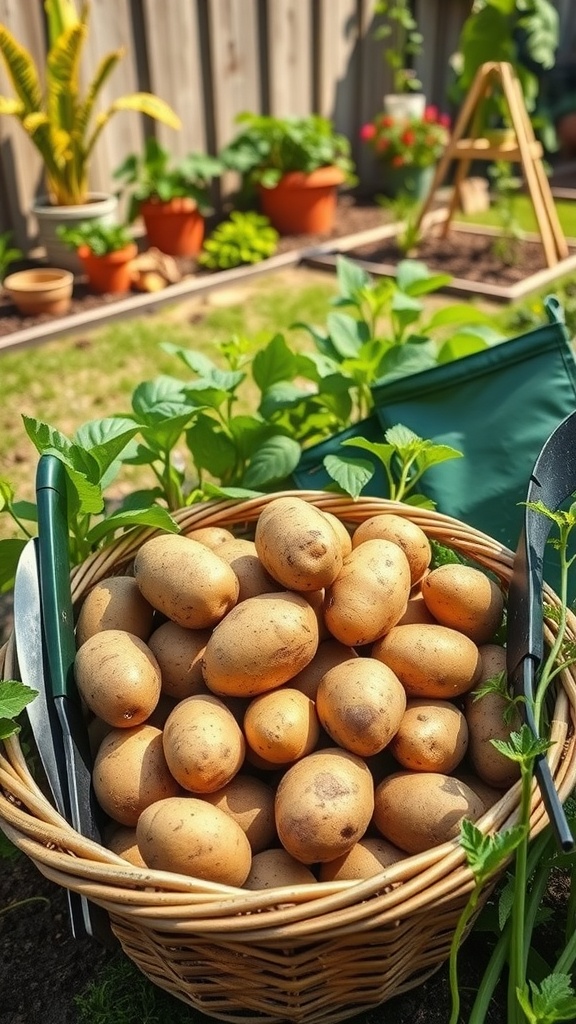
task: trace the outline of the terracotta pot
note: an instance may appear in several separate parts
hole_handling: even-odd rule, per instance
[[[204,219],[192,198],[182,197],[165,202],[156,199],[152,199],[142,204],[140,210],[145,226],[148,239],[150,245],[169,255],[176,256],[194,256],[201,250],[204,236]]]
[[[259,192],[262,211],[281,234],[324,234],[330,231],[333,225],[336,207],[338,186],[343,183],[345,176],[339,168],[331,166],[317,169],[309,174],[301,172],[291,172],[284,175],[276,187],[270,188],[260,187]]]
[[[70,306],[74,280],[72,272],[58,268],[35,268],[16,272],[7,276],[3,283],[4,289],[21,313],[25,315],[36,315],[40,314],[61,315],[66,313]]]
[[[105,193],[89,193],[85,203],[74,206],[52,206],[47,196],[42,196],[32,204],[32,212],[35,216],[38,224],[39,244],[44,247],[47,261],[50,266],[65,268],[77,274],[81,273],[82,267],[76,251],[70,249],[57,235],[57,229],[61,224],[72,228],[88,221],[97,221],[104,224],[114,224],[117,220],[118,200],[116,196]]]
[[[121,294],[130,290],[132,278],[130,264],[137,254],[137,247],[135,243],[131,243],[122,249],[103,255],[96,255],[86,246],[81,246],[77,251],[85,273],[87,277],[90,290],[98,294],[110,293]]]

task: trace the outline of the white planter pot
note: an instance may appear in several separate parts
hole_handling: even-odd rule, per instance
[[[386,94],[383,98],[383,109],[386,114],[396,117],[422,117],[426,107],[426,96],[422,93],[407,93],[403,94]]]
[[[38,225],[39,243],[45,248],[47,261],[53,267],[61,267],[81,274],[82,268],[76,253],[68,248],[57,236],[56,229],[59,225],[73,226],[89,220],[97,220],[107,224],[116,223],[118,202],[117,196],[104,193],[90,193],[88,202],[82,205],[68,206],[55,206],[49,204],[47,197],[41,197],[32,204],[32,211],[37,220]]]

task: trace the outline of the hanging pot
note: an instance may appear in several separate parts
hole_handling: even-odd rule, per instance
[[[98,294],[112,293],[121,294],[130,290],[132,279],[132,274],[130,264],[137,254],[137,247],[135,243],[131,243],[122,249],[103,255],[96,255],[86,246],[81,246],[78,250],[78,255],[87,278],[90,290]]]
[[[68,312],[71,301],[73,286],[73,275],[71,271],[57,268],[33,268],[13,273],[7,276],[3,283],[3,288],[21,314],[30,316],[39,314],[60,315]]]
[[[140,209],[150,246],[155,247],[165,254],[176,256],[195,256],[201,249],[204,236],[204,219],[193,199],[186,197],[178,197],[165,202],[153,198],[141,204]]]
[[[324,234],[329,232],[333,226],[337,200],[337,189],[345,180],[344,174],[337,166],[321,167],[309,174],[301,172],[291,172],[284,175],[276,186],[272,188],[260,187],[259,192],[262,211],[281,234]]]
[[[45,250],[48,263],[53,266],[65,268],[79,274],[82,268],[76,252],[68,248],[57,236],[56,229],[61,225],[68,227],[75,227],[84,222],[97,220],[105,224],[115,224],[117,219],[118,200],[116,196],[104,193],[90,193],[87,202],[79,205],[67,206],[51,205],[47,196],[42,196],[32,204],[32,211],[37,219],[39,242]]]
[[[383,95],[383,107],[385,114],[400,118],[421,118],[424,114],[426,106],[426,96],[422,93],[402,93],[396,94],[392,93]]]

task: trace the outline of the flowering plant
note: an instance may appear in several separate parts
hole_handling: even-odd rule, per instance
[[[442,153],[449,139],[450,120],[448,115],[438,113],[437,107],[428,106],[421,117],[417,116],[397,117],[383,113],[378,114],[373,121],[365,124],[361,129],[361,139],[370,144],[378,156],[394,167],[426,167],[434,164]]]

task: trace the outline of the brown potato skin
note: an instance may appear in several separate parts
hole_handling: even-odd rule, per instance
[[[202,659],[206,645],[211,635],[210,630],[194,630],[183,627],[169,620],[158,627],[149,638],[148,645],[159,663],[162,679],[162,692],[169,696],[181,700],[196,693],[205,692],[205,686],[202,673]]]
[[[318,622],[314,611],[304,596],[289,591],[271,594],[263,594],[246,600],[237,605],[214,630],[205,650],[202,665],[203,675],[208,688],[217,695],[254,696],[282,685],[304,668],[313,658],[318,646]]]
[[[200,527],[187,533],[187,537],[205,545],[205,546],[216,552],[222,544],[236,539],[231,531],[226,528],[215,526],[209,527]]]
[[[76,653],[74,671],[77,687],[88,708],[99,718],[115,728],[129,728],[145,721],[155,709],[161,693],[161,676],[158,664],[150,649],[139,637],[121,630],[105,630],[90,637]]]
[[[140,852],[148,867],[187,875],[232,886],[242,886],[249,874],[252,858],[249,841],[239,825],[223,811],[196,797],[184,796],[162,800],[148,807],[139,818],[137,826],[137,839]]]
[[[266,571],[285,588],[301,592],[320,590],[328,586],[336,577],[342,566],[342,556],[341,541],[331,524],[320,510],[298,497],[282,497],[273,500],[263,509],[257,521],[254,540],[259,558]]]
[[[259,852],[253,857],[251,871],[244,885],[246,889],[254,890],[306,884],[316,884],[316,878],[309,868],[296,860],[283,848],[274,848]]]
[[[372,656],[388,665],[400,679],[409,697],[451,699],[472,689],[477,681],[481,668],[480,654],[474,642],[460,632],[441,625],[411,624],[394,627],[383,637],[375,643],[372,649]]]
[[[235,719],[224,703],[212,695],[193,695],[177,704],[168,717],[163,730],[163,744],[166,761],[171,773],[183,788],[195,794],[212,793],[226,785],[242,767],[245,751],[244,737]]]
[[[237,538],[221,543],[216,550],[218,555],[229,564],[239,579],[239,588],[238,603],[262,593],[272,593],[278,591],[278,584],[264,568],[258,557],[255,544],[250,540]]]
[[[369,757],[382,751],[392,739],[400,725],[406,708],[406,697],[405,690],[395,674],[386,666],[375,659],[356,657],[335,666],[327,671],[322,678],[317,690],[316,707],[321,724],[334,741],[345,749],[362,757]]]
[[[417,854],[458,837],[461,819],[465,818],[476,821],[485,811],[484,804],[472,790],[458,779],[441,773],[417,773],[405,771],[395,773],[382,781],[377,788],[375,794],[374,824],[380,833],[389,841],[409,854]]]
[[[391,629],[405,612],[410,591],[410,567],[405,554],[399,546],[387,540],[373,539],[358,545],[344,561],[341,571],[333,584],[326,589],[324,618],[330,632],[341,643],[351,646],[357,646],[373,642]]]
[[[363,837],[372,817],[374,802],[373,781],[369,770],[362,759],[339,748],[329,748],[311,754],[299,761],[286,772],[278,786],[275,802],[276,825],[281,844],[295,859],[305,864],[329,861],[349,851],[353,845]]]
[[[242,829],[248,838],[253,855],[269,847],[277,839],[274,815],[274,789],[256,777],[241,773],[216,792],[203,795],[203,799],[230,815]]]
[[[135,826],[131,827],[125,826],[118,826],[114,831],[105,836],[107,848],[133,865],[139,867],[147,867],[138,849]]]
[[[138,551],[134,563],[134,575],[141,592],[153,607],[181,626],[192,629],[210,628],[218,623],[237,602],[239,587],[238,579],[228,563],[203,544],[180,535],[166,534],[147,540]]]
[[[97,632],[109,629],[119,629],[140,637],[146,643],[152,631],[154,610],[141,593],[133,577],[127,576],[118,576],[102,580],[93,587],[85,598],[79,613],[76,628],[76,643],[78,647]]]
[[[401,766],[412,771],[436,772],[450,774],[462,760],[468,747],[468,726],[464,716],[455,705],[447,701],[438,700],[410,699],[407,703],[405,713],[397,731],[389,744],[391,752]]]
[[[251,749],[266,762],[279,765],[289,764],[312,752],[318,740],[320,730],[314,702],[299,690],[285,686],[257,696],[251,701],[244,715],[243,728],[246,739]]]
[[[480,779],[488,785],[501,790],[507,789],[515,783],[520,776],[519,765],[496,750],[492,744],[493,739],[507,741],[511,732],[519,728],[520,718],[516,711],[509,722],[505,722],[504,713],[509,707],[509,703],[504,696],[497,693],[488,693],[476,700],[473,692],[466,696],[464,710],[470,734],[469,755],[473,767]],[[492,677],[506,670],[506,650],[498,645],[484,645],[479,648],[482,667],[476,686],[477,690]]]
[[[358,880],[376,876],[389,867],[406,858],[406,853],[382,838],[373,837],[363,839],[358,843],[346,854],[330,862],[325,863],[320,866],[319,880],[323,882],[327,881]]]
[[[432,554],[430,542],[422,529],[411,521],[395,514],[384,513],[370,517],[358,526],[354,532],[352,542],[354,548],[370,539],[383,539],[391,541],[401,547],[409,561],[412,587],[422,579],[430,564]]]
[[[290,681],[290,686],[299,690],[315,702],[319,683],[326,672],[335,666],[358,656],[354,648],[342,644],[334,639],[326,639],[320,643],[312,661],[294,677]]]
[[[503,595],[498,585],[483,572],[471,566],[456,564],[445,564],[431,571],[422,582],[422,594],[429,611],[439,623],[462,632],[478,645],[489,643],[493,638],[502,620],[504,605]]]
[[[352,537],[344,523],[338,517],[331,513],[323,510],[322,513],[333,528],[340,542],[342,557],[344,558],[352,552]]]
[[[115,821],[126,826],[135,826],[139,816],[146,807],[160,799],[181,793],[180,787],[170,772],[164,755],[161,730],[146,724],[129,729],[113,730],[104,737],[96,755],[92,777],[96,799],[104,811]]]

